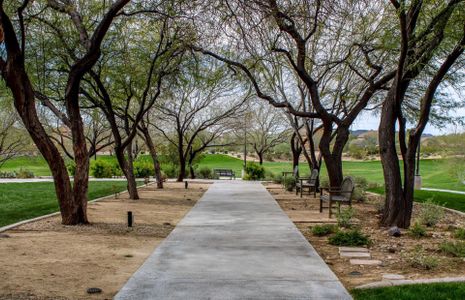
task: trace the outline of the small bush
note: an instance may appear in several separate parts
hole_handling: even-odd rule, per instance
[[[454,232],[454,236],[455,238],[465,240],[465,229],[463,228],[457,228]]]
[[[443,217],[444,215],[444,209],[440,206],[434,203],[433,203],[432,199],[428,199],[425,203],[422,204],[419,215],[419,219],[421,223],[429,227],[435,226]]]
[[[213,173],[211,169],[207,167],[202,167],[198,170],[198,174],[197,174],[200,179],[211,179],[213,177]]]
[[[273,182],[277,184],[282,184],[283,182],[283,176],[280,174],[279,174],[275,176]]]
[[[426,236],[427,235],[426,230],[426,228],[418,222],[415,222],[414,225],[411,226],[409,230],[409,233],[412,237],[417,238],[421,238]]]
[[[178,175],[179,171],[177,166],[173,164],[167,164],[162,167],[163,172],[165,173],[168,178],[176,178]]]
[[[96,178],[111,178],[113,175],[113,166],[109,163],[103,160],[96,160],[91,167],[91,174]]]
[[[16,178],[16,173],[14,172],[0,172],[0,178]]]
[[[325,236],[336,232],[337,231],[337,227],[335,225],[329,224],[326,224],[322,225],[317,225],[312,227],[311,230],[313,235],[318,236]]]
[[[371,244],[371,242],[368,236],[364,234],[359,230],[357,229],[353,229],[355,230],[345,231],[339,231],[334,235],[329,238],[329,244],[333,245],[342,246],[363,246]]]
[[[133,163],[134,174],[136,178],[145,178],[156,175],[155,174],[154,167],[153,163],[151,163],[147,161],[137,161]]]
[[[275,176],[273,172],[269,171],[266,170],[265,173],[265,179],[266,181],[270,181],[274,182]]]
[[[296,179],[294,177],[290,176],[291,177],[286,177],[284,183],[285,189],[288,191],[293,191],[296,186]]]
[[[421,246],[416,246],[418,247],[415,247],[414,251],[407,256],[407,260],[412,267],[425,270],[429,270],[433,269],[437,267],[439,263],[439,261],[437,257],[432,255],[428,255],[425,251]]]
[[[16,174],[16,178],[25,179],[34,178],[34,173],[31,171],[26,169],[22,169],[22,167]]]
[[[343,209],[342,209],[336,213],[337,223],[339,227],[348,228],[350,228],[352,224],[351,223],[353,222],[351,222],[355,212],[355,210],[351,207]]]
[[[445,253],[458,257],[465,257],[465,242],[445,242],[440,245],[440,250]]]
[[[330,186],[329,179],[327,178],[323,178],[322,180],[321,178],[319,185],[320,183],[320,187],[325,188],[329,188]]]
[[[259,180],[263,179],[265,175],[265,171],[264,167],[254,163],[248,163],[245,170],[246,173],[245,180]]]

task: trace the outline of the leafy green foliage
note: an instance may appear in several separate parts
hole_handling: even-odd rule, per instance
[[[255,163],[248,163],[245,170],[246,174],[245,176],[245,180],[259,180],[263,179],[265,175],[265,171],[264,167],[259,165]]]
[[[113,166],[109,162],[101,160],[97,160],[91,164],[91,174],[96,178],[109,178],[113,177]]]
[[[293,191],[296,186],[296,181],[295,177],[291,176],[287,176],[284,181],[284,185],[286,190],[289,191]]]
[[[445,253],[458,257],[465,257],[465,242],[460,241],[458,242],[445,242],[440,245],[440,250]]]
[[[410,265],[415,268],[426,270],[430,270],[436,268],[439,264],[439,259],[435,256],[427,254],[425,250],[419,245],[417,246],[416,246],[412,252],[406,255],[406,258]]]
[[[418,218],[421,223],[429,227],[434,226],[444,217],[444,209],[440,206],[437,204],[433,203],[433,199],[429,199],[424,203],[422,204]]]
[[[16,174],[16,178],[23,179],[27,179],[34,178],[34,173],[32,171],[25,169],[21,168]]]
[[[322,225],[316,225],[311,228],[312,234],[319,237],[328,235],[336,232],[337,231],[337,227],[335,225],[331,224],[324,224]]]
[[[202,167],[198,170],[197,175],[198,177],[202,179],[212,179],[213,177],[213,173],[211,169],[207,167]]]
[[[465,228],[457,228],[454,233],[454,236],[455,238],[465,240]]]
[[[133,164],[134,170],[134,174],[136,178],[144,178],[148,177],[156,175],[155,174],[154,167],[153,163],[152,163],[145,161],[135,161]]]
[[[427,236],[426,229],[423,225],[418,222],[415,222],[409,229],[409,234],[415,238],[421,238]]]
[[[344,231],[339,231],[329,238],[329,244],[333,245],[342,246],[361,246],[370,245],[371,241],[368,236],[364,234],[358,229],[352,229],[354,230]]]
[[[337,223],[339,227],[348,228],[350,228],[352,225],[352,219],[355,213],[355,211],[353,207],[349,207],[347,208],[342,208],[339,213],[339,211],[336,213]]]

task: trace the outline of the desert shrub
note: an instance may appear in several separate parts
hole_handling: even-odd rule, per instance
[[[14,172],[0,172],[0,178],[16,178],[16,173]]]
[[[265,175],[265,171],[264,167],[254,163],[248,163],[245,170],[246,174],[245,176],[245,180],[259,180],[263,179]]]
[[[95,160],[91,166],[91,174],[96,178],[111,178],[113,175],[113,166],[109,163],[103,160]]]
[[[367,186],[367,189],[373,189],[381,187],[382,186],[378,183],[374,182],[369,182]]]
[[[337,227],[335,225],[331,224],[326,224],[322,225],[316,225],[311,228],[312,234],[316,236],[325,236],[329,234],[335,233],[337,231]]]
[[[443,207],[440,206],[434,203],[433,203],[432,199],[428,199],[425,203],[422,204],[418,218],[421,223],[429,227],[434,226],[442,219],[444,215],[444,211]]]
[[[163,170],[160,170],[161,177],[162,181],[166,181],[167,177],[167,176]]]
[[[336,213],[337,223],[339,227],[348,228],[350,228],[352,224],[351,223],[353,222],[351,222],[354,215],[355,211],[352,207],[347,207],[349,208],[344,208],[342,209]]]
[[[465,229],[463,228],[457,228],[454,232],[454,236],[455,238],[465,240]]]
[[[265,180],[268,181],[273,181],[274,183],[275,176],[273,172],[266,170],[265,171]]]
[[[76,165],[74,161],[69,161],[66,166],[69,174],[72,176],[74,176],[76,171]]]
[[[179,170],[178,172],[178,168],[176,165],[169,163],[167,164],[162,166],[162,169],[164,173],[165,173],[168,178],[175,178],[178,176]]]
[[[288,191],[293,191],[296,185],[296,179],[294,177],[290,176],[285,178],[284,183],[285,189]]]
[[[124,174],[118,162],[116,162],[112,164],[112,172],[113,176],[120,177],[120,176],[124,176]]]
[[[273,182],[278,184],[282,184],[283,182],[283,176],[280,174],[279,174],[275,176]]]
[[[22,169],[22,167],[16,174],[16,178],[17,178],[23,179],[34,178],[34,173],[31,171],[26,169]]]
[[[329,244],[333,245],[342,246],[359,246],[370,245],[371,241],[368,236],[364,234],[358,229],[353,229],[355,230],[345,231],[339,231],[329,238]]]
[[[211,179],[213,177],[213,173],[211,169],[207,167],[202,167],[198,169],[197,176],[202,179]]]
[[[156,175],[155,174],[154,167],[153,163],[151,163],[147,161],[135,161],[133,165],[134,173],[135,177],[140,178],[144,178],[148,177]]]
[[[428,255],[422,247],[418,245],[414,249],[411,253],[406,256],[406,258],[408,262],[412,267],[425,270],[429,270],[433,269],[437,267],[439,263],[439,261],[437,257],[432,255]]]
[[[352,176],[355,185],[352,197],[353,201],[354,200],[362,202],[366,200],[366,191],[368,187],[368,182],[366,178],[358,176]]]
[[[440,245],[440,250],[445,253],[458,257],[465,257],[465,242],[459,241],[461,242],[445,242]]]
[[[417,238],[421,238],[427,236],[426,229],[423,225],[418,222],[416,222],[410,227],[409,232],[409,233],[412,237]]]

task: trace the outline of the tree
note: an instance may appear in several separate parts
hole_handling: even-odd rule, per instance
[[[130,199],[139,199],[136,181],[133,169],[133,154],[132,147],[133,141],[139,131],[139,127],[142,120],[159,98],[164,80],[171,74],[176,67],[178,59],[183,51],[182,46],[178,41],[178,36],[180,29],[170,24],[169,18],[163,16],[160,20],[156,18],[149,19],[145,18],[140,18],[136,20],[127,20],[117,33],[118,42],[115,42],[105,50],[102,59],[96,67],[89,72],[89,76],[84,87],[81,92],[93,105],[102,111],[110,125],[115,146],[114,151],[119,164],[127,180]],[[139,29],[130,31],[125,28],[130,24]],[[135,33],[146,34],[143,39]],[[146,33],[146,28],[151,28],[151,34]],[[131,71],[127,71],[128,64],[132,66]]]
[[[3,78],[13,97],[15,107],[31,137],[51,169],[61,213],[63,224],[70,225],[88,223],[86,210],[87,206],[87,200],[89,160],[80,109],[79,90],[83,77],[99,59],[101,46],[105,36],[118,12],[127,4],[130,0],[119,0],[111,4],[100,20],[94,24],[93,32],[89,35],[89,30],[83,22],[83,18],[74,2],[67,0],[61,1],[49,0],[45,8],[28,0],[21,1],[18,7],[11,7],[18,3],[10,4],[9,8],[16,12],[15,26],[12,22],[11,15],[5,8],[4,1],[0,1],[0,22],[4,31],[7,58],[0,60],[0,68]],[[68,52],[70,67],[67,72],[67,78],[64,90],[64,101],[66,109],[66,117],[63,121],[69,125],[73,138],[73,149],[76,166],[76,171],[73,186],[71,184],[64,160],[51,138],[47,134],[38,116],[36,108],[36,89],[30,78],[35,69],[26,69],[26,60],[34,55],[27,55],[29,41],[35,41],[28,33],[29,26],[25,26],[24,13],[31,6],[31,15],[36,17],[41,13],[50,19],[58,19],[63,15],[69,16],[73,29],[74,37],[78,36],[80,42],[73,51]]]
[[[259,159],[259,164],[262,165],[264,154],[277,145],[287,140],[289,131],[286,125],[286,121],[284,115],[281,111],[276,109],[271,106],[261,102],[257,102],[252,104],[249,109],[252,111],[251,123],[248,130],[249,140]]]
[[[157,120],[151,124],[177,149],[179,165],[178,181],[182,181],[186,176],[186,167],[190,159],[191,163],[196,155],[205,149],[218,136],[228,119],[233,118],[247,99],[249,94],[229,72],[227,68],[219,66],[213,60],[209,60],[205,57],[191,57],[190,59],[186,59],[180,67],[180,72],[164,96],[164,101],[157,103],[155,107],[157,114],[152,118]],[[200,142],[198,146],[194,145],[200,138]]]
[[[401,38],[395,78],[383,102],[379,132],[380,153],[382,162],[385,182],[386,200],[382,221],[382,225],[409,228],[412,212],[414,189],[415,161],[417,149],[433,108],[436,94],[439,87],[464,51],[465,43],[465,28],[464,19],[465,7],[463,1],[453,0],[445,2],[438,6],[420,1],[407,2],[392,0],[398,19],[397,31]],[[413,106],[412,102],[407,103],[409,98],[416,95],[420,90],[422,95],[414,108],[417,112],[413,128],[407,131],[406,106]],[[399,130],[398,138],[403,162],[403,180],[401,174],[398,154],[396,148],[396,123]],[[427,87],[421,89],[422,84]]]
[[[242,72],[254,87],[257,96],[275,107],[284,109],[292,115],[308,119],[320,119],[322,123],[322,134],[319,147],[327,168],[331,186],[339,186],[343,180],[342,163],[342,153],[349,136],[349,128],[361,111],[367,107],[368,103],[378,92],[382,92],[395,75],[395,71],[385,69],[380,62],[389,62],[388,56],[383,48],[377,47],[377,35],[385,24],[375,20],[385,14],[384,5],[365,3],[344,2],[340,3],[316,1],[303,1],[280,3],[274,0],[264,1],[226,1],[224,14],[233,15],[232,22],[225,25],[238,35],[229,34],[221,37],[237,43],[240,50],[235,52],[230,49],[221,49],[209,50],[197,45],[193,46],[194,50],[213,57]],[[298,107],[291,101],[276,94],[263,83],[263,78],[267,78],[267,74],[275,74],[272,69],[275,65],[279,65],[283,57],[308,94],[308,105]],[[365,17],[352,18],[353,15]]]

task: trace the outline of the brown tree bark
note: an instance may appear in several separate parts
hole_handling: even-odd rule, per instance
[[[156,150],[155,145],[147,127],[144,121],[142,120],[140,124],[140,130],[142,133],[152,159],[154,166],[154,171],[157,184],[157,188],[162,189],[163,189],[163,180],[161,172],[161,169],[158,157],[158,154]]]

